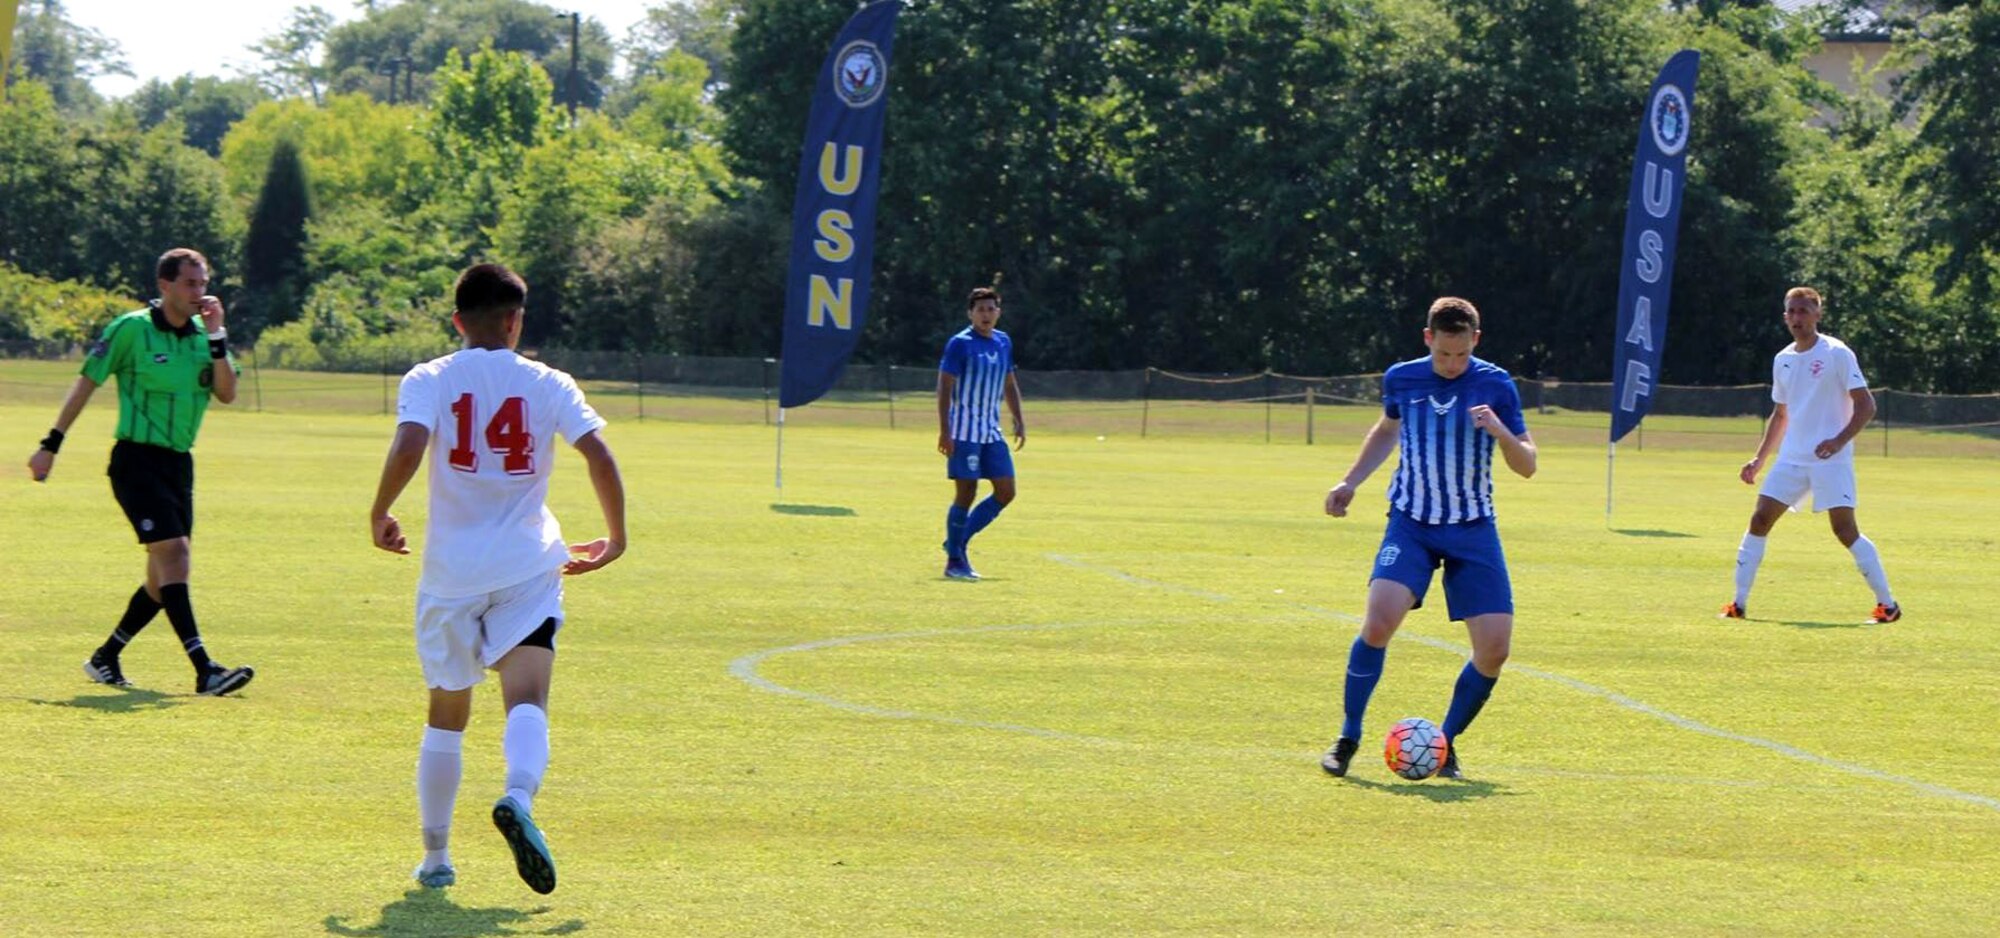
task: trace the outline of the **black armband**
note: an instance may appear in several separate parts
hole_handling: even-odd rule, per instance
[[[49,433],[40,443],[40,448],[53,454],[58,454],[65,435],[62,430],[52,428]]]
[[[226,330],[221,330],[217,332],[209,334],[208,345],[211,359],[218,360],[224,359],[227,355],[227,345]]]

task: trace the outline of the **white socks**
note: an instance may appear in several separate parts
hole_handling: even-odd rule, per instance
[[[507,767],[507,794],[517,800],[532,816],[532,798],[539,788],[549,760],[549,729],[547,716],[543,708],[530,704],[521,704],[509,709],[503,742],[503,746]]]
[[[1891,606],[1895,605],[1877,549],[1867,537],[1861,536],[1849,548],[1857,567],[1876,596],[1878,603]]]
[[[1739,546],[1735,576],[1735,585],[1736,591],[1734,601],[1739,608],[1746,608],[1748,596],[1756,577],[1758,568],[1764,555],[1767,538],[1754,535],[1746,532]]]
[[[426,726],[417,767],[417,782],[422,833],[426,854],[423,865],[426,870],[449,864],[448,843],[453,809],[462,774],[462,733]]]

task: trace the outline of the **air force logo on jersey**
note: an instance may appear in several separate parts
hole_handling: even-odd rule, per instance
[[[835,91],[850,108],[864,108],[878,100],[886,87],[886,62],[875,44],[865,40],[857,40],[842,49],[834,58],[835,73],[833,79]]]
[[[1449,414],[1451,410],[1458,400],[1456,395],[1446,401],[1440,403],[1433,394],[1426,397],[1428,402],[1433,410],[1437,415],[1442,416]]]
[[[1689,122],[1687,101],[1683,92],[1676,85],[1666,84],[1659,88],[1653,99],[1648,122],[1655,143],[1663,155],[1671,157],[1680,153],[1688,141]]]

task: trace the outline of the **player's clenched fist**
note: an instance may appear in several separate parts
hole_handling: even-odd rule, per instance
[[[1325,513],[1334,517],[1344,517],[1355,495],[1354,487],[1343,481],[1329,490],[1325,500]]]

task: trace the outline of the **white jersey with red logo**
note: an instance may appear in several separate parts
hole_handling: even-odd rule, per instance
[[[1868,387],[1855,356],[1846,344],[1822,333],[1812,347],[1798,352],[1795,343],[1786,345],[1773,359],[1772,401],[1786,406],[1788,425],[1776,459],[1781,463],[1821,463],[1814,451],[1819,443],[1837,436],[1853,416],[1852,390]],[[1831,459],[1852,461],[1851,442]]]
[[[430,430],[429,510],[420,592],[448,599],[482,594],[512,586],[560,567],[568,557],[558,522],[545,505],[557,434],[571,444],[607,423],[590,407],[572,376],[505,350],[465,349],[414,367],[401,381],[398,422],[416,424]]]

